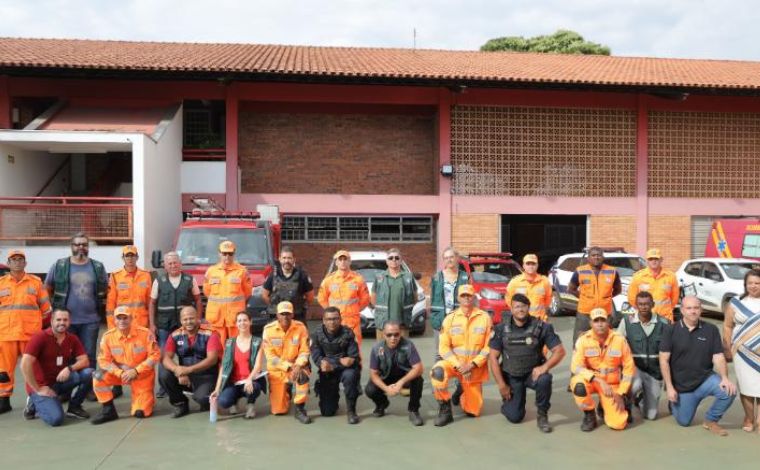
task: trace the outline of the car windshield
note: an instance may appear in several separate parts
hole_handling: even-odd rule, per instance
[[[620,276],[627,277],[632,276],[635,272],[644,268],[645,264],[643,259],[634,257],[608,257],[610,258],[605,258],[604,263],[616,268]]]
[[[351,260],[351,270],[358,272],[368,284],[375,281],[377,275],[387,271],[387,265],[384,258],[377,258],[379,259],[357,260]],[[409,268],[404,261],[402,263],[401,269],[405,272],[409,272]],[[330,264],[329,272],[334,272],[336,268],[334,261]]]
[[[375,281],[377,275],[382,274],[386,269],[357,269],[356,272],[360,274],[364,279],[365,283],[371,283]]]
[[[514,276],[520,273],[519,269],[513,264],[509,263],[471,263],[470,265],[473,282],[482,283],[506,283]]]
[[[214,264],[219,261],[218,246],[223,241],[230,240],[236,244],[235,260],[239,263],[245,265],[264,265],[269,263],[268,253],[269,249],[265,230],[259,229],[254,230],[239,228],[185,228],[180,233],[176,250],[180,256],[183,265],[203,265]]]
[[[736,280],[742,280],[747,272],[757,265],[753,263],[720,263],[728,278]]]

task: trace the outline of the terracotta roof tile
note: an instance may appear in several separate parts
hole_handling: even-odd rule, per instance
[[[430,81],[445,80],[482,81],[486,82],[551,83],[590,85],[742,89],[760,89],[760,62],[711,60],[672,59],[494,52],[298,46],[242,44],[160,43],[144,42],[0,38],[0,69],[21,68],[97,69],[115,71],[177,72],[268,74],[288,76],[322,76]]]

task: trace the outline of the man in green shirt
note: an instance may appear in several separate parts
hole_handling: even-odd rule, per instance
[[[412,317],[412,310],[416,301],[416,283],[411,273],[402,269],[402,259],[400,251],[394,247],[387,251],[386,259],[387,271],[377,275],[372,287],[372,303],[375,307],[374,315],[375,319],[376,336],[378,340],[384,340],[383,329],[386,322],[391,321],[399,324],[403,336],[408,338]]]

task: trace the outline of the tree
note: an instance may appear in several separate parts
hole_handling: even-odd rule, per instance
[[[568,30],[559,30],[551,35],[542,35],[529,38],[518,36],[513,36],[490,39],[479,49],[483,51],[507,51],[528,52],[574,54],[603,55],[610,55],[610,48],[600,44],[587,41],[578,33]]]

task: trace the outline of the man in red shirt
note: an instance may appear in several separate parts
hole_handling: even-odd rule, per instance
[[[212,330],[201,327],[196,309],[191,306],[185,306],[180,312],[180,322],[182,326],[176,330],[168,337],[165,345],[163,358],[159,371],[159,382],[169,396],[170,402],[175,408],[173,417],[177,418],[187,415],[189,411],[189,403],[183,392],[191,391],[193,395],[193,400],[199,404],[202,411],[207,411],[209,407],[209,396],[214,389],[217,381],[218,366],[222,353],[222,346],[219,335]],[[177,362],[173,361],[176,355]]]
[[[63,424],[64,416],[62,405],[58,397],[76,391],[70,399],[66,415],[77,419],[88,419],[89,415],[81,406],[86,396],[92,389],[92,377],[93,369],[89,367],[89,359],[81,341],[74,335],[69,333],[70,315],[67,310],[57,309],[52,314],[50,328],[36,333],[28,343],[21,361],[21,370],[26,382],[26,388],[30,401],[24,411],[25,418],[30,419],[38,417],[51,427]]]

